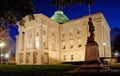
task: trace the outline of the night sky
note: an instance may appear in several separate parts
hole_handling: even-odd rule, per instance
[[[70,20],[80,18],[84,16],[88,15],[88,6],[86,5],[74,5],[68,6],[62,9],[54,6],[51,4],[50,0],[33,0],[33,3],[35,7],[35,12],[33,13],[41,13],[49,17],[51,17],[53,15],[56,10],[62,10],[64,13]],[[94,4],[91,8],[91,14],[97,13],[98,12],[102,12],[106,19],[111,29],[115,28],[119,28],[120,30],[120,20],[119,22],[120,18],[119,20],[120,16],[120,0],[94,0]],[[15,27],[11,27],[10,30],[11,28],[10,32],[10,36],[13,37],[11,38],[15,40],[15,35],[17,35],[18,34],[17,29],[19,28]]]

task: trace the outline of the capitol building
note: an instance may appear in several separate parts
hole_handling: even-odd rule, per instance
[[[31,64],[32,65],[53,64],[70,63],[78,62],[83,62],[85,59],[85,50],[87,39],[87,38],[89,35],[88,27],[89,29],[88,22],[89,16],[84,16],[84,17],[72,20],[69,20],[65,14],[61,11],[56,11],[52,17],[50,18],[46,16],[43,14],[34,14],[35,18],[35,20],[29,21],[29,17],[27,16],[26,16],[22,19],[25,21],[24,26],[24,27],[19,25],[19,21],[18,24],[18,29],[19,33],[16,37],[16,64],[20,65],[24,64],[29,65]],[[99,50],[99,56],[102,57],[111,57],[111,53],[110,34],[110,28],[103,14],[101,13],[95,13],[97,14],[92,14],[91,16],[93,20],[93,23],[95,27],[95,40],[98,44]]]

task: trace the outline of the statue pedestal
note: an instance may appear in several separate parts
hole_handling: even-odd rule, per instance
[[[69,72],[69,73],[82,72],[108,72],[110,69],[107,67],[103,66],[103,64],[101,64],[100,57],[99,56],[99,52],[98,45],[96,44],[88,44],[86,45],[85,56],[85,62],[84,60],[83,64],[81,64],[79,68],[75,68],[74,70],[70,71]]]
[[[80,72],[108,72],[109,70],[109,68],[108,67],[104,67],[100,60],[99,54],[99,50],[98,45],[93,43],[94,44],[90,43],[92,44],[87,44],[86,46],[85,55],[85,59],[84,64],[81,65],[79,71]]]
[[[85,56],[85,62],[90,62],[95,63],[93,62],[97,63],[100,63],[99,51],[98,46],[99,45],[93,44],[88,44],[86,45]]]

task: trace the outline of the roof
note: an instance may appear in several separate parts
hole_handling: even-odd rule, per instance
[[[64,15],[63,11],[56,11],[52,17],[50,18],[57,22],[61,24],[66,22],[69,21],[69,20],[66,15]]]

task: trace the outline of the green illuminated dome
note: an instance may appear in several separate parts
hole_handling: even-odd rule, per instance
[[[56,11],[52,17],[50,18],[61,24],[66,22],[70,20],[67,18],[68,17],[64,15],[63,11]]]

